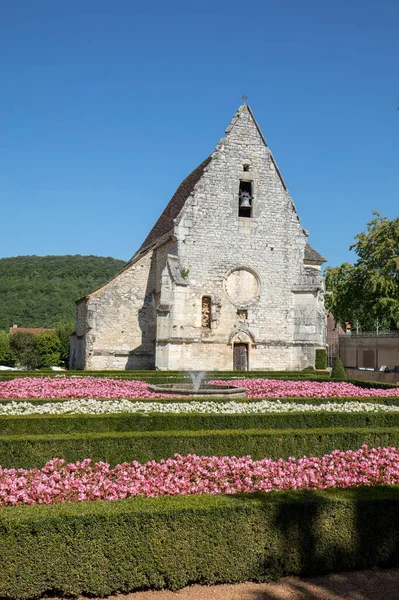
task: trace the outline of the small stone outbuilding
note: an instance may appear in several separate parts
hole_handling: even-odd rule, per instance
[[[308,232],[303,227],[278,167],[249,106],[243,104],[238,110],[215,150],[181,184],[141,246],[122,272],[97,290],[77,302],[76,332],[71,339],[71,368],[92,370],[127,369],[215,370],[300,369],[314,364],[316,349],[326,346],[326,319],[324,307],[324,287],[320,269],[325,259],[307,243]]]

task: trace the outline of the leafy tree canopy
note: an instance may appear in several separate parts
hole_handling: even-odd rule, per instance
[[[10,348],[9,341],[9,335],[4,331],[0,330],[0,365],[10,366],[14,366],[14,359],[13,354]]]
[[[374,217],[366,226],[366,231],[360,233],[355,236],[355,243],[349,247],[357,252],[358,260],[354,265],[347,263],[325,270],[326,289],[331,291],[332,295],[326,297],[326,306],[332,313],[336,321],[341,323],[350,322],[353,330],[358,323],[361,330],[374,331],[378,322],[380,330],[399,330],[399,217],[392,220],[382,217],[379,213],[374,211]]]
[[[123,268],[125,262],[109,257],[85,256],[76,255],[72,256],[23,256],[0,259],[0,330],[8,331],[9,327],[15,323],[22,327],[57,328],[63,323],[74,321],[75,317],[75,301],[81,297],[94,290],[111,278]]]

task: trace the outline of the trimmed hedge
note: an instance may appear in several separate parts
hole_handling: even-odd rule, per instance
[[[315,368],[318,369],[325,370],[327,366],[327,354],[325,349],[316,349],[315,354]]]
[[[186,382],[190,380],[187,372],[177,371],[154,371],[66,371],[61,373],[52,371],[18,371],[2,372],[0,375],[0,381],[12,380],[17,378],[36,377],[56,377],[61,375],[67,377],[77,376],[84,377],[102,377],[140,380],[155,383],[163,381],[166,382]],[[225,379],[240,378],[264,378],[312,380],[330,380],[328,374],[311,371],[209,371],[205,373],[207,380],[219,378]]]
[[[283,492],[245,496],[206,496],[139,498],[116,502],[99,502],[45,506],[2,508],[0,512],[0,597],[10,600],[30,600],[44,595],[71,596],[104,596],[138,590],[167,588],[175,590],[192,583],[210,584],[229,583],[251,580],[262,582],[288,575],[311,575],[341,570],[399,566],[399,489],[387,487],[321,491]]]
[[[376,382],[369,381],[365,380],[349,379],[344,380],[348,383],[351,383],[360,387],[368,389],[386,389],[398,387],[399,384],[392,383]]]
[[[3,467],[28,468],[41,467],[48,461],[55,457],[62,458],[69,462],[90,458],[94,461],[105,461],[112,465],[135,460],[143,462],[171,457],[176,453],[212,456],[239,456],[250,455],[255,459],[270,457],[274,459],[282,458],[286,459],[290,456],[321,456],[337,449],[343,450],[356,449],[367,443],[370,447],[387,446],[399,446],[399,427],[388,428],[345,428],[262,430],[225,430],[201,431],[125,432],[45,435],[5,436],[0,437],[0,463]]]
[[[342,362],[339,357],[334,359],[333,367],[331,373],[331,377],[340,379],[345,380],[347,379],[346,373]]]
[[[342,403],[347,402],[374,403],[389,405],[399,405],[399,396],[373,396],[369,397],[355,396],[343,397],[339,398],[335,397],[312,397],[308,398],[304,397],[272,398],[263,397],[259,398],[236,398],[222,397],[218,398],[202,396],[198,398],[186,396],[179,398],[168,397],[162,398],[139,398],[131,399],[131,402],[150,403],[154,402],[162,404],[168,404],[176,402],[180,404],[194,402],[206,402],[228,403],[232,401],[246,404],[265,401],[304,404],[320,405],[327,402]],[[13,403],[23,403],[28,402],[33,405],[41,405],[68,402],[72,398],[18,398],[14,399],[10,398],[4,399],[0,399],[0,405],[5,405]],[[114,399],[104,398],[99,398],[98,401],[111,401]]]
[[[124,413],[109,415],[64,415],[0,416],[0,435],[36,435],[59,434],[123,432],[189,431],[214,430],[250,430],[262,429],[267,430],[280,429],[325,428],[338,427],[351,428],[380,427],[378,428],[394,427],[399,428],[399,413],[332,413],[324,411],[319,413],[306,412],[302,413],[256,414],[141,414]]]

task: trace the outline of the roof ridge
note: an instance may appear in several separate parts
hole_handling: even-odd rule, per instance
[[[272,152],[269,147],[260,127],[258,123],[250,106],[245,104],[239,106],[236,112],[228,126],[225,131],[227,135],[233,128],[242,112],[247,111],[250,115],[260,136],[262,140],[269,152],[271,160],[278,175],[280,179],[282,185],[285,191],[288,192],[288,189],[280,170],[274,157]]]
[[[159,217],[134,256],[138,254],[142,254],[151,247],[156,244],[159,239],[163,237],[169,232],[173,231],[174,221],[180,213],[188,197],[192,194],[196,185],[201,178],[206,168],[212,160],[212,153],[186,177],[181,183]]]

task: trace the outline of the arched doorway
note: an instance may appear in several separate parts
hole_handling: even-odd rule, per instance
[[[249,363],[249,344],[240,342],[238,342],[233,344],[233,371],[247,371]]]
[[[246,371],[250,369],[250,360],[249,351],[250,347],[254,347],[254,337],[251,331],[240,331],[234,330],[231,334],[229,340],[232,346],[233,354],[233,370],[238,371]]]

